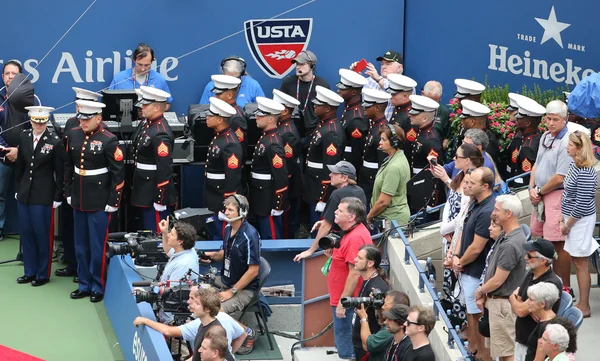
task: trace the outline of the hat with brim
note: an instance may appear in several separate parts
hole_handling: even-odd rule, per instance
[[[403,63],[403,59],[402,55],[398,52],[393,50],[389,50],[383,55],[376,58],[377,61],[381,61],[384,60],[394,62],[401,64]]]
[[[523,249],[527,251],[534,252],[539,252],[543,256],[550,259],[556,259],[557,257],[556,251],[553,243],[547,240],[542,238],[537,239],[523,244]]]
[[[411,102],[411,108],[408,113],[414,115],[419,114],[423,112],[435,112],[439,107],[439,103],[432,99],[425,96],[419,95],[410,95],[409,98]]]
[[[79,110],[76,116],[79,119],[86,120],[91,118],[102,113],[102,110],[106,105],[102,103],[86,100],[77,100],[76,103],[79,107]]]
[[[338,174],[346,175],[347,176],[351,179],[356,179],[356,168],[350,163],[346,161],[339,161],[339,162],[333,165],[327,165],[328,168],[331,173]]]
[[[211,91],[216,94],[219,94],[229,90],[236,89],[241,85],[241,79],[227,75],[217,74],[210,77],[213,82],[214,86]]]
[[[56,109],[52,107],[42,106],[29,106],[24,108],[28,111],[29,118],[32,122],[42,124],[48,122],[51,112]]]
[[[460,118],[465,119],[465,118],[480,117],[486,116],[490,113],[490,109],[486,106],[478,102],[470,100],[462,100],[461,103],[463,109],[461,115],[460,113]]]
[[[482,84],[471,80],[465,79],[455,79],[456,91],[454,97],[457,98],[462,99],[468,96],[479,95],[485,90],[485,86]]]
[[[409,310],[408,306],[401,304],[397,304],[388,310],[383,312],[383,316],[390,320],[398,321],[402,321],[401,323],[407,320]]]

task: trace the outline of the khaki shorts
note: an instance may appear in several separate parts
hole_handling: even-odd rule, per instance
[[[231,299],[221,303],[221,308],[225,313],[229,314],[242,311],[246,305],[248,305],[254,296],[256,292],[249,290],[244,290],[246,289],[238,291]],[[224,290],[229,289],[223,285],[220,278],[215,279],[215,287]]]
[[[490,337],[490,353],[492,358],[511,356],[514,354],[515,344],[515,317],[508,299],[495,299],[487,298],[486,305],[489,311]]]
[[[561,234],[559,222],[560,222],[562,214],[561,205],[563,190],[559,189],[551,192],[541,197],[544,204],[545,223],[539,222],[536,217],[535,211],[532,210],[530,226],[532,234],[532,239],[534,235],[540,237],[552,242],[564,241],[566,236]]]

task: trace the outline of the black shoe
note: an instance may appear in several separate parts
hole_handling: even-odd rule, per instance
[[[102,301],[104,297],[104,295],[100,293],[96,292],[92,292],[90,297],[90,301],[94,303],[96,303]]]
[[[85,292],[78,289],[79,290],[73,291],[70,295],[70,297],[73,299],[79,299],[90,296],[90,292]]]
[[[74,284],[75,283],[79,283],[79,279],[76,275],[73,279]]]
[[[77,273],[70,270],[69,270],[68,267],[60,269],[55,270],[55,275],[61,277],[66,277],[77,276]]]
[[[35,278],[34,276],[25,276],[25,275],[18,278],[17,279],[17,283],[22,284],[29,283],[36,279]]]
[[[31,282],[32,286],[37,287],[37,286],[41,286],[49,282],[49,278],[45,278],[47,279],[35,279]]]

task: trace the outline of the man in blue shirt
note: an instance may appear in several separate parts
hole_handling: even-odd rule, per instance
[[[131,57],[134,62],[134,67],[120,72],[116,74],[108,89],[113,90],[118,89],[122,90],[129,89],[138,89],[142,86],[148,86],[163,90],[170,94],[172,94],[165,79],[162,75],[151,68],[153,60],[155,62],[155,57],[153,49],[146,44],[140,43]],[[169,97],[167,101],[167,111],[174,98]]]
[[[243,58],[232,56],[222,60],[221,65],[221,70],[222,74],[231,76],[242,79],[237,95],[236,102],[242,109],[248,103],[252,103],[256,102],[256,97],[260,96],[264,97],[265,95],[259,83],[248,75],[246,73],[246,64]],[[214,82],[210,81],[205,87],[200,100],[198,104],[209,104],[209,98],[215,95],[212,91],[214,87]]]

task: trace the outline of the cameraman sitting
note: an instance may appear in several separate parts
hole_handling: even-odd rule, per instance
[[[175,281],[179,281],[186,278],[187,274],[190,269],[197,273],[199,272],[199,267],[198,256],[194,248],[197,235],[194,227],[187,223],[181,222],[176,222],[170,231],[168,230],[169,222],[169,216],[167,219],[159,221],[159,228],[162,235],[162,243],[163,249],[169,258],[160,277],[160,282]],[[159,313],[159,320],[164,323],[170,323],[173,319],[172,313],[166,313],[161,310]],[[192,273],[189,277],[191,281],[197,279],[197,274]]]
[[[370,298],[375,302],[380,301],[379,306],[377,303],[369,305],[366,309],[366,314],[363,314],[364,317],[357,317],[353,325],[352,339],[354,348],[355,360],[361,360],[366,353],[362,346],[361,335],[361,328],[363,324],[367,324],[371,334],[377,333],[381,327],[375,315],[376,308],[383,306],[384,296],[390,287],[384,270],[380,268],[381,254],[379,250],[373,245],[366,244],[361,247],[355,260],[354,267],[362,277],[363,281],[358,297]],[[364,310],[365,303],[361,301],[361,310]]]

